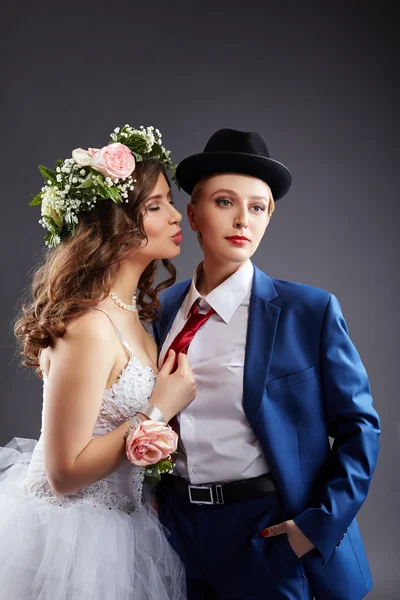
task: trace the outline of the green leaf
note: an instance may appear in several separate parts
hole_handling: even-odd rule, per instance
[[[36,195],[29,204],[29,206],[36,206],[41,204],[42,200],[42,193],[40,193]]]
[[[45,242],[51,247],[55,247],[59,245],[59,233],[49,232],[45,235]]]
[[[156,142],[154,142],[152,149],[152,151],[158,152],[160,154],[164,153],[163,152],[161,145]]]
[[[101,175],[98,175],[96,179],[96,183],[97,183],[96,187],[99,194],[103,199],[108,199],[111,197],[110,194],[110,190],[104,184]]]
[[[49,180],[56,184],[57,183],[56,176],[56,172],[42,165],[39,165],[39,169],[42,175],[46,181]]]
[[[134,156],[137,162],[141,162],[143,159],[142,155],[138,153],[131,150],[132,155]]]
[[[138,153],[141,155],[146,153],[147,144],[140,134],[134,133],[127,138],[123,137],[119,138],[119,142],[127,146],[130,150]]]
[[[77,186],[77,189],[86,189],[91,187],[95,184],[93,184],[92,174],[91,172],[87,175],[86,176],[84,182]]]
[[[111,187],[106,189],[108,190],[109,196],[114,202],[121,202],[123,201],[121,195],[121,194],[118,188],[114,186]]]
[[[161,480],[161,476],[159,472],[157,472],[153,471],[150,475],[150,473],[145,472],[144,478],[147,484],[152,488],[156,487],[156,486]]]
[[[160,145],[156,143],[154,143],[150,152],[145,155],[149,158],[162,158],[163,154],[163,153],[162,149]]]

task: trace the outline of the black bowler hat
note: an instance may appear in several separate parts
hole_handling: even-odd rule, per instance
[[[207,143],[203,152],[189,156],[180,162],[177,168],[176,175],[177,180],[181,187],[190,195],[198,182],[205,177],[220,173],[234,173],[248,175],[265,181],[271,189],[274,199],[277,200],[286,194],[290,187],[292,178],[289,169],[279,162],[270,158],[266,144],[259,134],[251,132],[244,132],[232,129],[221,129],[212,135]]]

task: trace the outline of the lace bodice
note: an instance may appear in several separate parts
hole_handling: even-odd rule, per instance
[[[25,484],[26,491],[35,495],[57,506],[71,506],[75,504],[86,504],[129,512],[140,507],[142,503],[143,469],[133,466],[128,460],[116,471],[106,478],[67,496],[56,494],[49,485],[44,468],[43,443],[43,433],[34,451]],[[143,367],[132,352],[129,361],[121,373],[117,382],[110,388],[105,390],[99,414],[93,432],[93,437],[98,437],[114,429],[133,416],[141,406],[147,403],[152,393],[156,377],[151,367]],[[46,379],[44,376],[43,391],[43,415],[46,409]]]
[[[154,371],[149,367],[143,367],[132,353],[128,363],[121,373],[118,382],[104,392],[103,399],[96,425],[105,430],[110,431],[122,423],[130,418],[138,411],[140,407],[147,403],[152,393],[155,381]]]

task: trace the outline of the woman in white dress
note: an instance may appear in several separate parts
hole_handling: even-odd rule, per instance
[[[170,356],[157,376],[157,347],[140,320],[151,322],[159,308],[157,292],[175,281],[175,271],[169,260],[180,253],[180,213],[174,208],[166,169],[172,166],[157,130],[125,126],[111,135],[113,141],[103,149],[75,150],[72,158],[58,163],[55,171],[41,168],[47,184],[32,203],[42,205],[42,225],[47,229],[46,242],[53,247],[34,276],[31,302],[25,306],[15,326],[25,364],[36,368],[43,380],[42,430],[39,441],[16,439],[0,451],[0,597],[5,600],[181,600],[185,598],[184,572],[178,557],[172,549],[150,503],[143,501],[144,468],[133,466],[126,458],[125,439],[132,426],[148,418],[168,421],[195,397],[195,383],[185,355],[179,357],[179,369],[173,374],[174,356]],[[168,280],[154,288],[157,266],[160,258],[170,274]],[[137,288],[139,309],[135,308]]]

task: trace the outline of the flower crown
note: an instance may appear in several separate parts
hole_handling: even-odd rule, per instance
[[[85,150],[79,147],[72,152],[72,158],[56,161],[55,171],[41,165],[39,169],[46,183],[30,203],[31,207],[41,204],[41,218],[39,222],[47,231],[45,238],[46,246],[55,247],[60,244],[62,232],[70,231],[74,235],[78,221],[78,214],[83,211],[90,212],[99,200],[110,199],[117,203],[128,202],[128,192],[134,189],[135,180],[132,176],[137,162],[150,158],[159,159],[173,174],[172,179],[176,182],[175,175],[176,165],[171,164],[170,151],[163,148],[160,130],[151,127],[135,129],[127,124],[121,128],[117,127],[110,136],[113,141],[101,149],[91,148]]]

